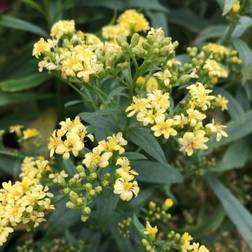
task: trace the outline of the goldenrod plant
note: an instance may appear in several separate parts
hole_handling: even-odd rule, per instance
[[[0,60],[5,66],[0,74],[13,69],[13,77],[0,82],[0,112],[4,114],[0,134],[0,168],[1,174],[0,205],[0,251],[37,252],[61,251],[98,252],[211,252],[248,252],[252,247],[252,217],[250,212],[252,180],[249,170],[251,145],[252,120],[251,103],[251,72],[252,52],[249,46],[251,39],[249,28],[252,23],[251,1],[219,0],[212,5],[207,1],[170,1],[143,1],[127,2],[119,0],[101,1],[45,1],[37,2],[30,0],[5,6],[14,12],[35,13],[29,22],[7,14],[0,15],[0,26],[36,33],[28,47],[30,64],[23,65],[21,58],[25,48],[13,53],[18,55],[17,67],[4,53]],[[39,27],[36,22],[45,22],[46,29]]]

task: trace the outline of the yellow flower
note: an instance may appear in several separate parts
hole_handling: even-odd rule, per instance
[[[136,86],[141,87],[144,85],[146,80],[145,79],[143,76],[139,76],[136,80]]]
[[[158,230],[157,226],[152,227],[148,221],[146,223],[145,231],[144,229],[144,234],[148,235],[150,238],[154,240],[158,231]]]
[[[173,119],[165,119],[165,116],[163,115],[156,119],[156,123],[151,128],[153,132],[154,130],[154,136],[158,137],[162,135],[163,135],[165,139],[167,139],[171,136],[173,136],[177,135],[177,132],[173,127],[174,124]]]
[[[96,167],[104,168],[108,166],[109,164],[109,160],[112,156],[112,153],[110,152],[104,152],[102,153],[103,150],[99,148],[95,147],[96,148],[93,148],[92,152],[85,154],[85,159],[84,157],[83,163],[87,168]]]
[[[120,195],[120,199],[124,201],[128,201],[132,199],[134,197],[132,196],[137,196],[139,192],[139,187],[137,181],[129,181],[122,179],[124,178],[119,178],[115,181],[114,188],[114,193]]]
[[[221,78],[227,78],[228,76],[228,70],[223,66],[221,64],[216,61],[212,59],[207,59],[203,67],[203,69],[207,71],[209,76],[209,77],[214,78],[212,77]]]
[[[190,125],[191,126],[193,127],[197,125],[198,123],[203,121],[206,117],[206,115],[202,113],[195,109],[190,108],[190,109],[187,110],[188,117],[188,121]]]
[[[40,40],[34,44],[33,49],[32,55],[36,57],[37,58],[42,54],[46,52],[49,52],[50,51],[52,47],[52,43],[50,43],[44,40],[44,38],[40,38]]]
[[[106,151],[111,152],[116,152],[116,151],[120,154],[124,153],[125,151],[124,147],[123,146],[127,145],[127,142],[123,137],[121,132],[116,133],[118,134],[114,134],[111,136],[107,137],[107,140],[105,142],[105,146],[103,143],[103,147],[104,145]]]
[[[73,56],[68,57],[62,61],[62,73],[64,77],[69,76],[75,76],[76,74],[76,72],[81,71],[83,68],[83,66],[80,60],[76,55],[71,55]]]
[[[196,130],[198,131],[190,132],[186,132],[181,139],[180,137],[179,139],[179,143],[183,146],[179,149],[182,151],[185,151],[188,156],[190,156],[192,155],[194,150],[199,149],[204,150],[208,148],[206,144],[205,143],[209,140],[206,136],[205,138],[205,132],[202,130]]]
[[[162,72],[158,72],[153,75],[156,76],[159,80],[163,81],[164,85],[167,86],[170,84],[170,79],[172,76],[172,75],[168,69],[167,69]]]
[[[161,111],[156,112],[152,109],[148,109],[150,110],[144,110],[138,113],[137,116],[137,120],[143,123],[144,126],[146,126],[150,124],[154,124],[157,118],[164,115],[160,112]]]
[[[222,59],[225,55],[226,56],[230,54],[230,49],[222,45],[214,43],[208,43],[207,45],[203,46],[203,48],[202,49],[207,52],[212,53],[215,55],[217,55],[221,57]]]
[[[193,243],[192,246],[191,251],[194,252],[209,252],[209,250],[203,245],[200,246],[199,243]]]
[[[39,184],[37,179],[32,179],[28,177],[24,177],[21,181],[18,181],[13,184],[9,181],[2,184],[2,189],[0,189],[0,219],[1,223],[0,228],[0,244],[5,242],[9,233],[13,232],[13,228],[20,224],[27,225],[28,228],[32,226],[35,227],[40,223],[44,221],[45,211],[50,210],[55,208],[51,203],[52,194],[48,192],[48,188],[43,186]]]
[[[36,137],[39,135],[39,131],[37,129],[33,128],[29,128],[23,131],[23,139],[26,139],[24,140]]]
[[[227,110],[228,108],[228,101],[224,96],[218,95],[215,97],[215,102],[216,106],[220,107],[222,111]]]
[[[142,111],[145,110],[147,103],[147,99],[143,98],[137,98],[135,95],[133,98],[133,103],[131,103],[131,105],[126,108],[126,112],[130,112],[126,115],[129,117],[130,117],[134,116],[137,113]]]
[[[227,128],[226,127],[225,125],[222,125],[214,122],[214,118],[211,123],[206,124],[205,128],[211,132],[211,133],[215,133],[216,135],[216,141],[220,141],[222,137],[228,137],[228,135],[223,129]]]
[[[186,252],[190,250],[191,250],[192,245],[190,243],[193,239],[191,235],[189,233],[186,232],[182,235],[181,240],[181,246],[182,252]]]
[[[58,39],[60,39],[64,34],[73,33],[75,30],[75,22],[72,20],[61,20],[57,22],[52,26],[50,35],[55,38]]]
[[[21,125],[12,125],[14,126],[10,126],[9,130],[11,133],[15,133],[18,137],[21,137],[22,133],[22,130],[23,126]]]
[[[232,10],[234,13],[238,13],[240,10],[240,1],[236,1],[232,6]]]
[[[149,102],[150,106],[158,112],[166,112],[169,107],[170,103],[169,99],[169,95],[168,93],[164,93],[160,90],[156,90],[152,92],[147,94],[147,98]]]
[[[119,24],[123,24],[127,25],[132,33],[136,32],[147,31],[149,28],[149,24],[147,20],[145,18],[143,14],[139,13],[135,10],[133,9],[129,9],[124,12],[119,16],[118,21]]]
[[[120,168],[116,169],[116,174],[118,175],[126,181],[130,181],[134,179],[134,177],[138,175],[138,173],[134,170],[131,167],[129,161],[126,157],[121,157],[117,159],[116,165],[122,166]]]
[[[27,177],[31,179],[36,180],[37,178],[38,182],[45,172],[50,171],[51,169],[47,160],[37,159],[36,159],[33,157],[26,157],[23,161],[21,165],[21,172],[20,177],[23,178]]]
[[[190,100],[191,105],[196,106],[200,108],[204,111],[208,109],[211,105],[211,101],[216,98],[213,96],[209,95],[212,91],[212,90],[205,88],[203,84],[199,82],[196,83],[191,85],[186,88],[189,90],[189,94],[191,95],[191,102]]]
[[[69,159],[70,155],[70,152],[72,152],[75,157],[77,157],[80,151],[84,148],[84,144],[82,140],[80,139],[78,135],[73,132],[68,132],[66,135],[66,139],[63,143],[63,144],[58,145],[56,151],[54,151],[58,154],[62,154],[64,159]]]
[[[167,198],[164,202],[163,204],[163,208],[166,210],[167,210],[172,207],[174,203],[172,199],[171,198]]]
[[[68,159],[70,156],[71,151],[72,153],[75,157],[78,156],[79,152],[83,149],[85,145],[84,144],[85,138],[89,138],[92,142],[94,139],[93,135],[89,134],[87,134],[87,130],[85,126],[81,123],[80,119],[81,118],[77,116],[73,121],[69,118],[66,119],[66,120],[59,123],[61,127],[57,130],[54,130],[50,138],[49,142],[48,147],[50,151],[50,156],[54,156],[54,153],[62,155],[64,159]]]
[[[0,226],[0,246],[1,246],[6,242],[9,235],[11,233],[14,231],[13,228],[6,226]]]
[[[102,35],[105,39],[109,39],[113,40],[117,39],[121,37],[125,37],[129,36],[131,32],[130,31],[129,26],[123,23],[122,24],[110,25],[106,26],[102,28]]]
[[[152,76],[148,79],[147,78],[146,87],[147,92],[151,92],[150,93],[158,89],[158,83],[156,78]]]

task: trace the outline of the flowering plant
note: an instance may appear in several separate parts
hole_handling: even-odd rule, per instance
[[[96,34],[78,30],[74,20],[59,20],[52,25],[49,38],[42,37],[34,44],[32,54],[37,60],[39,72],[47,73],[60,81],[60,88],[70,87],[74,91],[77,98],[67,102],[66,107],[73,109],[73,113],[60,121],[50,133],[47,145],[48,152],[43,149],[45,144],[39,130],[18,125],[11,125],[7,132],[2,132],[1,138],[6,134],[15,134],[21,147],[28,145],[38,149],[38,153],[23,157],[20,174],[16,182],[4,182],[0,191],[0,245],[4,245],[12,235],[20,229],[30,231],[40,225],[41,230],[48,230],[41,239],[45,246],[39,249],[39,243],[27,242],[17,247],[17,251],[57,251],[66,250],[71,251],[107,251],[114,241],[118,244],[114,251],[158,251],[204,252],[213,251],[210,241],[196,234],[201,225],[194,229],[189,225],[196,221],[191,213],[184,210],[182,217],[186,222],[180,221],[181,215],[172,210],[181,204],[181,191],[188,187],[199,194],[205,187],[203,180],[207,182],[220,199],[225,209],[229,206],[225,202],[225,197],[233,197],[213,174],[219,167],[228,166],[223,159],[219,161],[220,152],[216,151],[218,147],[241,138],[247,134],[233,135],[233,130],[237,125],[237,121],[227,123],[227,112],[232,116],[233,104],[232,96],[222,88],[225,84],[241,78],[241,70],[244,63],[238,46],[228,45],[231,34],[238,23],[239,17],[247,5],[247,1],[241,6],[237,1],[230,6],[228,17],[231,21],[223,42],[212,42],[186,48],[180,56],[176,54],[179,43],[168,36],[162,28],[154,28],[146,17],[135,9],[124,10],[112,23],[101,28],[100,32]],[[198,221],[206,216],[208,210],[224,220],[223,209],[210,207],[200,213]],[[55,238],[62,237],[62,231],[60,227],[63,222],[65,238],[50,243],[46,242],[52,234]],[[241,234],[251,247],[246,225],[241,230]],[[237,207],[251,219],[246,209],[233,200]],[[212,195],[208,192],[201,197],[207,199]],[[193,192],[188,198],[194,200]],[[238,222],[230,217],[237,227]],[[198,240],[202,240],[205,245],[201,245]],[[1,148],[6,152],[4,144]],[[186,189],[183,193],[187,196]]]

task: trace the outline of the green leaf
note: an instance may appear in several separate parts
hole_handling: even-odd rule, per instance
[[[198,33],[199,32],[208,26],[208,22],[204,19],[198,16],[191,11],[187,9],[171,9],[169,13],[167,14],[169,23],[174,23],[185,27],[191,31],[194,32]]]
[[[26,102],[30,102],[36,100],[40,100],[53,98],[54,97],[52,94],[44,93],[40,94],[36,93],[17,93],[13,94],[3,93],[0,92],[0,106],[4,106],[14,104]]]
[[[252,80],[252,70],[251,72],[252,66],[252,51],[248,46],[246,43],[239,39],[235,39],[233,42],[234,46],[239,53],[239,55],[242,61],[242,67],[243,83],[244,83],[248,80]]]
[[[168,27],[166,15],[165,13],[161,12],[148,11],[147,14],[148,16],[151,20],[152,27],[153,27],[157,28],[162,27],[166,35],[168,34]]]
[[[244,140],[235,143],[229,146],[224,154],[224,155],[221,161],[214,167],[210,169],[211,171],[222,172],[236,168],[238,168],[243,167],[250,157],[251,155],[248,141],[245,140],[247,139],[242,139]]]
[[[228,137],[226,138],[222,138],[222,140],[218,142],[215,141],[210,144],[209,147],[214,148],[219,147],[238,140],[252,133],[252,110],[250,110],[246,112],[245,111],[244,115],[241,120],[234,120],[230,121],[227,125],[226,132],[228,133]]]
[[[132,167],[140,174],[137,176],[137,180],[144,182],[152,183],[163,184],[169,185],[175,183],[181,183],[183,180],[183,178],[179,171],[173,167],[168,164],[161,163],[153,161],[148,161],[143,160],[139,161],[132,161]]]
[[[133,223],[138,232],[142,235],[144,234],[144,232],[145,228],[139,220],[136,214],[134,214],[133,217]]]
[[[213,174],[206,174],[205,178],[207,182],[221,202],[227,214],[232,221],[240,232],[250,248],[251,250],[252,248],[252,216],[249,212],[239,201]]]
[[[225,0],[223,11],[222,15],[223,14],[224,17],[232,8],[233,4],[237,2],[237,0]]]
[[[248,28],[252,26],[252,18],[247,16],[243,16],[239,19],[239,23],[236,27],[232,34],[232,37],[240,37]]]
[[[9,15],[1,15],[0,18],[0,26],[2,26],[15,29],[22,30],[33,33],[38,35],[47,37],[48,35],[48,33],[40,27],[31,23],[27,21],[22,20],[15,17],[13,17]]]
[[[99,140],[105,139],[108,136],[119,131],[118,127],[117,127],[113,121],[113,115],[119,110],[115,109],[106,109],[108,110],[104,110],[95,112],[86,112],[80,113],[80,117],[86,122],[90,124],[89,128],[90,132],[94,133],[96,138]]]
[[[76,173],[76,169],[74,164],[71,159],[66,159],[68,160],[63,159],[62,162],[63,160],[63,165],[65,168],[68,174],[70,174],[70,176],[72,176]]]
[[[145,128],[134,128],[136,129],[132,129],[128,132],[128,136],[130,140],[131,141],[142,149],[152,157],[162,163],[162,162],[166,163],[166,158],[164,153],[160,145],[157,140],[150,131],[149,129]]]
[[[80,213],[78,210],[66,208],[65,203],[66,205],[66,200],[64,199],[60,201],[59,201],[55,207],[55,209],[52,213],[48,221],[48,225],[49,227],[46,235],[50,237],[62,233],[64,233],[65,229],[69,228],[70,227],[76,223],[80,221]]]
[[[134,152],[125,152],[124,155],[130,160],[140,160],[147,159],[147,157],[140,153]]]
[[[0,153],[0,170],[4,172],[5,173],[12,175],[15,175],[17,170],[18,170],[20,163],[21,159],[17,157],[9,155],[3,154]]]
[[[144,205],[150,198],[153,194],[153,191],[150,189],[142,189],[144,190],[140,190],[140,192],[137,197],[131,200],[129,205],[133,208],[138,208]]]
[[[50,78],[50,76],[49,75],[45,73],[41,74],[39,73],[35,73],[21,78],[15,79],[11,79],[3,81],[0,82],[0,90],[6,92],[15,92],[25,90],[36,87],[37,86],[41,84]]]
[[[79,0],[78,3],[79,5],[90,6],[100,6],[108,8],[115,10],[115,9],[122,10],[130,8],[143,8],[147,10],[154,10],[159,11],[168,12],[168,11],[165,7],[160,4],[158,0],[150,0],[152,1],[146,0],[126,0],[128,1],[122,0],[116,0],[118,1],[110,0],[103,0],[87,1],[83,1]]]
[[[196,38],[194,42],[194,44],[199,44],[208,40],[208,39],[219,38],[225,33],[227,26],[225,25],[217,25],[213,26],[210,26],[201,31],[199,34]]]

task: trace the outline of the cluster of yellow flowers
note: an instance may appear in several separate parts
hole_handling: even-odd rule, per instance
[[[228,77],[231,69],[232,72],[233,65],[240,64],[241,62],[240,58],[237,56],[238,52],[237,51],[215,43],[211,43],[204,45],[200,51],[197,47],[192,47],[187,49],[190,59],[189,63],[190,63],[192,67],[196,70],[199,79],[204,79],[206,83],[214,84],[218,83],[220,79],[224,79]]]
[[[25,130],[23,125],[12,125],[11,127],[10,125],[9,132],[11,133],[15,133],[20,140],[25,140],[39,136],[40,132],[35,128],[26,128]]]
[[[191,235],[186,232],[182,235],[180,240],[181,242],[181,252],[209,252],[209,251],[204,245],[200,245],[200,244],[195,242],[191,243],[191,242],[193,239]]]
[[[48,147],[50,151],[50,154],[51,158],[54,154],[54,153],[62,155],[64,159],[69,159],[71,153],[76,157],[79,153],[85,146],[84,144],[85,138],[90,138],[88,139],[94,140],[93,135],[89,134],[87,134],[87,130],[85,126],[81,123],[80,119],[77,115],[73,121],[69,118],[68,118],[64,121],[60,122],[60,129],[54,130],[50,138],[49,142]]]
[[[58,184],[63,188],[63,192],[69,197],[69,201],[67,203],[67,207],[72,208],[80,208],[82,211],[82,220],[86,221],[91,212],[89,205],[93,198],[106,187],[110,185],[114,187],[114,193],[119,195],[122,200],[127,201],[138,195],[139,189],[138,184],[134,177],[138,174],[131,168],[129,160],[124,156],[123,156],[127,142],[123,137],[121,131],[108,137],[104,140],[99,141],[97,145],[88,152],[86,147],[84,151],[84,141],[85,137],[89,137],[93,141],[94,139],[92,135],[88,133],[86,128],[81,122],[78,116],[72,120],[69,118],[59,123],[61,127],[53,132],[49,144],[49,148],[52,156],[55,153],[62,155],[66,159],[70,158],[70,153],[74,156],[82,159],[82,165],[77,163],[76,172],[72,177],[63,170],[50,173],[49,177],[53,182]],[[115,170],[115,179],[110,180],[111,174],[102,171],[110,165],[117,165],[120,167]],[[66,140],[62,141],[62,136]]]
[[[228,137],[224,130],[225,126],[217,123],[213,119],[212,123],[204,124],[204,120],[207,118],[206,111],[211,108],[220,107],[223,109],[227,109],[227,100],[220,95],[216,96],[210,95],[212,91],[199,82],[196,83],[189,85],[186,89],[188,93],[186,97],[179,104],[177,108],[171,116],[170,111],[170,100],[171,98],[169,93],[158,90],[148,93],[146,98],[133,97],[133,103],[128,106],[126,110],[128,113],[128,117],[135,115],[137,120],[143,123],[144,127],[150,125],[154,135],[158,137],[162,136],[166,139],[176,136],[181,147],[181,150],[186,152],[188,156],[192,155],[194,150],[202,150],[207,149],[207,143],[210,135],[215,134],[218,142],[223,136]]]
[[[121,157],[117,159],[116,164],[120,167],[116,169],[116,174],[120,177],[116,179],[114,186],[114,192],[115,194],[119,194],[121,199],[125,201],[127,201],[131,200],[134,195],[137,196],[139,191],[139,187],[137,182],[138,181],[134,180],[136,175],[137,177],[138,173],[135,170],[131,168],[130,163],[127,157]]]
[[[13,232],[15,227],[19,225],[26,225],[27,229],[38,226],[41,222],[45,221],[45,211],[53,209],[55,208],[51,203],[51,197],[53,196],[49,191],[48,187],[40,184],[39,181],[42,176],[45,172],[50,170],[48,163],[48,161],[41,159],[35,159],[31,157],[24,158],[21,168],[21,181],[16,181],[13,185],[11,181],[2,183],[2,189],[0,189],[0,246],[5,243],[10,233]]]
[[[167,222],[168,218],[162,218],[167,215],[171,216],[167,211],[174,205],[172,198],[168,198],[163,202],[162,206],[158,206],[157,202],[151,201],[149,203],[149,209],[147,213],[146,221],[146,225],[143,233],[146,237],[142,239],[142,243],[146,251],[150,252],[154,252],[162,250],[163,251],[170,251],[193,252],[210,252],[205,246],[195,242],[192,243],[193,238],[187,232],[181,235],[172,230],[168,233],[166,238],[163,236],[166,234],[162,233],[159,237],[159,231],[158,226],[152,226],[149,222],[160,222],[166,225],[168,224]],[[152,218],[150,219],[150,215]]]
[[[140,32],[149,30],[149,24],[147,20],[145,18],[143,14],[139,13],[135,10],[134,9],[130,9],[128,10],[127,10],[119,16],[117,20],[117,24],[113,25],[110,25],[103,27],[102,32],[103,37],[107,39],[113,39],[111,40],[117,39],[121,37],[126,37],[131,35],[136,32]]]
[[[75,30],[75,24],[73,20],[63,20],[65,21],[60,21],[54,24],[51,30],[51,39],[47,39],[41,38],[38,42],[34,44],[33,55],[37,58],[42,58],[38,65],[39,67],[39,71],[42,71],[45,67],[48,71],[52,71],[56,74],[60,74],[63,79],[71,79],[71,81],[76,81],[89,82],[91,76],[100,76],[107,69],[113,68],[113,65],[117,59],[121,57],[121,49],[116,42],[102,42],[98,37],[93,34],[80,32]]]

